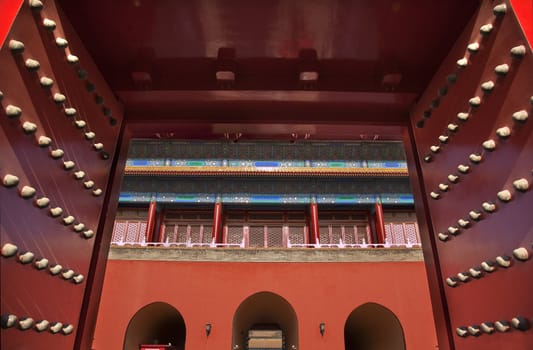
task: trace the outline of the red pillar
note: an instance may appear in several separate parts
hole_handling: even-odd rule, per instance
[[[312,200],[310,204],[311,234],[312,235],[311,239],[311,243],[312,243],[316,244],[320,242],[319,221],[318,218],[318,208],[317,204],[315,200]]]
[[[221,243],[221,233],[222,233],[221,229],[222,225],[221,226],[222,220],[222,203],[218,198],[214,206],[214,216],[213,223],[212,236],[214,240],[215,243]]]
[[[148,213],[146,230],[145,234],[145,238],[147,243],[153,241],[153,237],[156,218],[156,207],[157,203],[153,200],[152,200],[149,205]]]
[[[376,202],[375,205],[376,228],[377,244],[381,244],[385,243],[385,229],[382,204],[380,202]]]
[[[153,238],[155,242],[163,243],[164,239],[164,231],[165,227],[164,223],[165,213],[165,209],[161,209],[156,215],[156,220],[155,225],[157,232],[157,236]]]

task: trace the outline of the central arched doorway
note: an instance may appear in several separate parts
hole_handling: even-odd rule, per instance
[[[399,321],[395,315],[388,309],[376,303],[366,303],[356,308],[349,316],[346,322],[344,332],[345,346],[345,350],[405,350],[405,344],[403,330]]]
[[[293,308],[285,299],[278,295],[270,292],[259,292],[249,297],[240,304],[236,311],[233,319],[232,346],[232,350],[259,349],[263,344],[269,344],[270,349],[274,349],[293,350],[298,349],[298,322],[296,314]]]
[[[137,311],[130,321],[126,331],[123,350],[139,350],[139,345],[144,344],[171,344],[175,350],[183,350],[185,346],[186,329],[184,320],[180,313],[172,306],[163,302],[155,302],[145,306]]]

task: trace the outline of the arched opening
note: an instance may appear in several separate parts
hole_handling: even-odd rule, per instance
[[[262,347],[272,349],[293,350],[298,348],[298,322],[296,314],[293,308],[285,299],[278,295],[270,292],[260,292],[249,297],[241,303],[236,311],[233,319],[232,346],[232,350],[258,349]]]
[[[184,320],[180,313],[175,308],[168,304],[163,302],[155,302],[145,306],[136,312],[130,321],[126,331],[124,343],[124,350],[139,350],[139,345],[144,344],[171,344],[175,350],[183,350],[185,346],[186,329]]]
[[[400,322],[394,314],[386,308],[378,304],[372,303],[367,303],[358,307],[351,313],[346,322],[344,330],[345,350],[405,350],[405,344],[403,332]]]

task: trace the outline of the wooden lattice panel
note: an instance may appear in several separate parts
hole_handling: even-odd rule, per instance
[[[181,225],[176,225],[177,227],[177,233],[176,242],[179,243],[186,243],[189,237],[188,234],[190,230],[190,226],[185,224],[179,224]]]
[[[283,247],[283,230],[282,226],[277,226],[270,225],[268,226],[267,241],[267,246],[270,247]]]
[[[112,242],[123,242],[127,229],[127,222],[119,221],[115,221],[113,233],[112,238]]]
[[[168,243],[172,243],[176,242],[177,238],[177,226],[172,224],[168,224],[170,225],[165,225],[164,230],[164,236],[162,239],[162,241]]]
[[[336,225],[332,225],[331,228],[331,243],[334,244],[340,244],[343,239],[342,235],[343,227],[344,226]]]
[[[243,227],[241,226],[227,226],[227,243],[230,244],[241,244],[243,237]]]
[[[357,242],[356,238],[357,236],[357,226],[355,225],[348,225],[344,226],[344,243],[347,244],[356,244]]]
[[[403,226],[402,224],[394,223],[390,223],[392,224],[385,225],[386,231],[386,238],[389,243],[394,244],[404,244],[407,242],[406,241],[403,230]]]
[[[289,225],[289,239],[291,244],[304,244],[306,243],[305,239],[304,226],[302,225]]]
[[[319,237],[320,244],[329,244],[331,243],[330,234],[330,226],[320,226],[319,229],[320,235],[320,239]]]
[[[202,226],[204,227],[203,228],[202,243],[211,243],[213,238],[212,235],[212,225],[206,224]]]
[[[249,231],[249,246],[252,247],[264,247],[265,245],[265,226],[261,225],[262,226],[250,226]]]
[[[418,231],[418,228],[416,223],[405,223],[404,226],[404,234],[409,243],[414,244],[420,244],[420,239]]]
[[[203,225],[193,224],[195,225],[190,225],[190,239],[191,243],[201,243],[201,236],[203,229]]]

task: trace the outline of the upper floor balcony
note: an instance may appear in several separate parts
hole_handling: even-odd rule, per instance
[[[112,244],[118,246],[193,248],[215,249],[220,248],[285,249],[308,248],[370,248],[374,247],[395,248],[417,248],[421,246],[419,230],[413,211],[390,211],[383,213],[383,239],[379,237],[380,226],[375,214],[363,211],[327,210],[321,211],[315,224],[311,214],[303,210],[228,210],[223,214],[217,214],[216,210],[164,210],[159,212],[150,224],[149,211],[145,208],[120,208],[114,225]],[[214,229],[219,224],[219,230]]]

